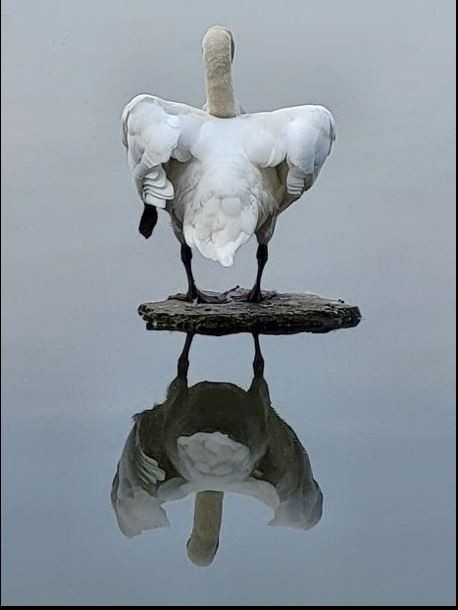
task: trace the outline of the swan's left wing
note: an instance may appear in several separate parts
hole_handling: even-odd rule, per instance
[[[127,150],[128,160],[138,192],[145,204],[165,209],[166,201],[174,198],[174,189],[166,174],[164,165],[172,159],[183,162],[190,160],[192,156],[192,148],[198,137],[199,131],[208,116],[205,112],[187,105],[166,101],[154,96],[144,94],[137,96],[125,106],[122,115],[122,141]]]
[[[330,153],[335,137],[335,124],[332,114],[322,106],[307,105],[298,107],[282,109],[268,113],[257,113],[240,118],[249,122],[246,141],[246,151],[250,159],[260,167],[277,167],[285,190],[283,205],[287,205],[296,200],[315,182],[326,159]]]

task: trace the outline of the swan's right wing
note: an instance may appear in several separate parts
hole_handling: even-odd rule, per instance
[[[240,117],[249,123],[247,131],[246,150],[250,159],[260,167],[276,167],[285,192],[282,208],[296,200],[314,184],[326,159],[330,153],[335,137],[335,124],[332,114],[322,106],[307,105],[279,110],[268,113],[259,113]]]
[[[126,105],[122,113],[122,141],[127,150],[128,161],[139,194],[144,204],[165,208],[166,201],[174,198],[174,188],[167,176],[163,165],[172,159],[182,162],[189,161],[192,157],[192,150],[202,126],[208,117],[205,112],[187,105],[166,101],[154,96],[144,94],[137,96]]]

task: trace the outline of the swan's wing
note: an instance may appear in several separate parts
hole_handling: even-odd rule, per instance
[[[174,195],[173,185],[168,179],[163,165],[172,159],[184,162],[192,158],[192,148],[198,137],[200,128],[208,117],[204,112],[187,105],[167,101],[145,94],[136,97],[126,105],[122,113],[122,141],[127,150],[128,160],[138,192],[144,203],[165,209],[167,200],[173,199]]]
[[[157,496],[157,492],[160,485],[167,477],[167,471],[161,467],[158,460],[146,454],[142,449],[140,442],[140,426],[144,413],[136,416],[135,423],[125,443],[123,450],[112,485],[111,498],[112,506],[115,512],[119,528],[128,538],[137,535],[144,531],[169,525],[166,514]],[[146,412],[150,417],[157,410],[156,424],[158,428],[162,419],[161,409],[157,408]],[[161,456],[161,447],[157,447],[156,457]]]
[[[246,116],[246,120],[251,123],[247,131],[246,151],[250,159],[261,167],[278,167],[280,178],[284,185],[285,193],[283,204],[288,204],[296,200],[313,185],[327,157],[330,153],[335,136],[335,124],[332,114],[322,106],[307,105],[293,108],[282,109],[269,113],[259,113]]]
[[[269,525],[283,526],[305,530],[310,529],[321,519],[322,512],[323,498],[319,485],[314,479],[309,459],[307,453],[294,432],[275,412],[273,408],[270,408],[268,450],[257,468],[256,478],[269,482],[275,487],[279,498],[279,503],[275,508],[275,514]]]

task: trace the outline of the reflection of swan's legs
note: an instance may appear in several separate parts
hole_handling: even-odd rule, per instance
[[[188,371],[189,365],[189,353],[192,342],[194,335],[193,333],[189,332],[186,336],[185,342],[177,364],[177,376],[182,379],[186,379]]]
[[[264,372],[264,358],[263,358],[260,346],[259,337],[258,333],[253,333],[253,337],[255,350],[255,354],[253,362],[253,369],[255,377],[262,377]]]

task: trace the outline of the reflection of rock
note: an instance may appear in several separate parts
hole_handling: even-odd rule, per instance
[[[142,304],[139,308],[139,313],[147,323],[147,330],[175,330],[202,334],[221,335],[240,332],[252,332],[268,334],[284,334],[302,332],[326,332],[340,328],[355,327],[362,320],[358,307],[347,304],[340,300],[332,300],[311,294],[275,294],[260,303],[241,302],[229,297],[235,290],[223,294],[229,295],[227,304],[200,304],[174,300]]]
[[[269,390],[263,375],[264,364],[256,337],[253,381],[247,391],[231,383],[206,381],[187,387],[188,356],[191,340],[189,335],[178,364],[178,375],[170,384],[165,402],[135,416],[135,422],[126,442],[113,483],[112,502],[121,531],[130,538],[144,531],[169,525],[163,505],[196,492],[193,532],[188,542],[188,557],[198,565],[210,565],[218,547],[224,491],[252,496],[270,507],[274,514],[270,524],[308,530],[320,520],[322,509],[322,493],[314,479],[307,454],[294,432],[276,413],[270,403]]]

